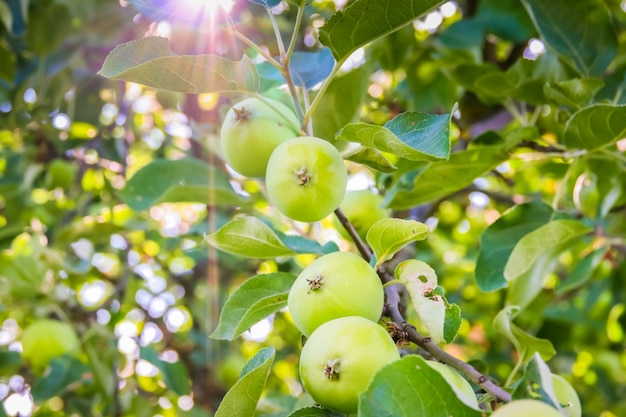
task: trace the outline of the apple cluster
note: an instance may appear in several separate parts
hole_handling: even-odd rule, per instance
[[[221,129],[221,144],[224,158],[234,171],[246,177],[264,177],[270,202],[284,215],[294,220],[305,222],[314,222],[323,219],[338,207],[344,197],[347,181],[347,172],[342,158],[339,152],[332,144],[319,138],[301,135],[299,129],[300,124],[296,116],[288,107],[277,101],[269,99],[248,98],[232,106],[226,114]]]

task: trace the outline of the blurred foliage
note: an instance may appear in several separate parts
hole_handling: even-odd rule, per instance
[[[205,416],[213,414],[247,361],[265,347],[276,348],[264,394],[256,408],[260,416],[286,416],[296,408],[313,405],[302,392],[297,369],[301,337],[285,310],[279,310],[231,343],[210,338],[227,297],[251,276],[276,272],[298,273],[314,255],[257,259],[222,252],[206,244],[205,238],[239,214],[258,214],[279,233],[297,232],[323,245],[332,241],[343,250],[354,250],[329,218],[314,226],[286,222],[267,202],[261,182],[234,175],[219,157],[220,119],[236,96],[215,93],[192,96],[97,76],[107,54],[118,44],[151,35],[167,36],[175,54],[215,54],[233,60],[256,53],[217,26],[226,25],[221,14],[184,16],[181,2],[177,13],[155,14],[154,2],[95,0],[6,0],[0,3],[0,401],[0,415],[77,416]],[[585,417],[626,416],[626,146],[624,134],[626,15],[619,0],[585,0],[568,16],[570,2],[554,1],[558,14],[534,0],[469,0],[447,3],[426,16],[369,45],[334,82],[314,116],[315,131],[328,140],[346,123],[357,121],[382,125],[403,111],[448,112],[458,103],[458,112],[452,114],[452,150],[465,165],[417,162],[383,153],[348,162],[352,188],[376,187],[400,216],[424,222],[433,230],[428,238],[402,250],[399,258],[424,260],[434,268],[449,302],[461,305],[463,322],[456,340],[445,348],[504,386],[518,359],[514,345],[495,328],[492,321],[507,302],[507,290],[483,292],[474,275],[485,231],[512,208],[526,202],[543,202],[562,218],[580,220],[594,232],[574,237],[551,259],[552,269],[543,271],[541,288],[514,320],[524,332],[550,341],[558,353],[547,362],[553,371],[569,379],[580,395]],[[71,323],[80,340],[80,353],[56,357],[42,374],[22,358],[20,338],[25,327],[44,318]],[[237,0],[229,16],[240,32],[278,56],[272,27],[260,5]],[[314,52],[319,48],[318,29],[337,10],[334,1],[316,0],[307,5],[296,50]],[[297,10],[292,3],[282,2],[274,11],[284,39],[289,39]],[[584,55],[573,63],[566,45],[550,31],[550,24],[566,27]],[[577,37],[586,6],[596,11],[594,18],[612,25]],[[607,112],[565,125],[576,112],[593,104],[613,105]],[[261,91],[285,101],[275,74],[261,79]],[[610,118],[610,136],[594,137],[588,147],[562,138],[601,132]],[[415,177],[433,180],[424,194]],[[175,168],[185,157],[199,168]],[[616,44],[597,42],[614,35]]]

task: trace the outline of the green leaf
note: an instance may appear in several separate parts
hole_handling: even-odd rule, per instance
[[[341,63],[356,50],[372,41],[390,33],[409,23],[418,17],[446,2],[442,0],[356,0],[344,9],[337,12],[320,28],[319,38],[321,43],[330,47],[336,60]]]
[[[66,38],[73,31],[72,24],[73,17],[69,8],[62,4],[49,0],[44,0],[36,7],[30,7],[28,17],[28,29],[26,32],[26,39],[29,50],[38,55],[47,56],[56,50]]]
[[[546,248],[546,253],[541,254],[533,264],[521,275],[510,282],[506,294],[505,305],[510,306],[517,306],[521,309],[525,309],[536,297],[543,289],[546,278],[554,269],[558,261],[558,255],[562,246],[555,248]]]
[[[554,390],[552,374],[549,368],[540,355],[535,354],[527,365],[524,371],[523,378],[518,382],[515,390],[512,395],[513,400],[531,398],[545,402],[556,408],[560,409],[560,404],[557,398]]]
[[[478,11],[474,19],[483,28],[485,32],[493,34],[498,37],[518,43],[525,42],[536,33],[532,23],[523,7],[518,0],[481,0],[478,6]]]
[[[568,0],[522,0],[542,38],[545,43],[553,48],[572,64],[575,69],[583,76],[601,76],[617,54],[618,43],[611,16],[605,4],[600,0],[590,0],[573,2]],[[597,47],[602,44],[602,48]]]
[[[207,242],[218,249],[231,254],[252,258],[273,258],[279,256],[286,256],[298,254],[327,254],[338,250],[337,245],[331,242],[323,245],[300,236],[288,236],[274,230],[258,218],[251,216],[241,216],[230,221],[214,233],[206,236]]]
[[[458,307],[448,306],[444,297],[436,293],[437,285],[437,276],[434,270],[426,263],[415,259],[411,259],[400,263],[396,268],[395,273],[396,279],[405,285],[410,296],[411,301],[420,320],[428,330],[431,337],[436,343],[453,339],[456,333],[455,328],[457,327],[455,315],[459,312]],[[446,328],[446,316],[448,316],[448,339],[445,338]],[[448,309],[453,309],[449,314]]]
[[[462,323],[461,312],[461,308],[456,304],[451,304],[447,306],[445,312],[444,327],[444,331],[443,340],[448,344],[453,342],[457,334],[460,329]]]
[[[155,205],[166,202],[199,202],[210,205],[221,206],[243,205],[247,203],[246,198],[235,193],[225,174],[217,168],[213,167],[198,159],[185,158],[176,160],[156,159],[135,173],[118,194],[123,201],[132,209],[136,211],[146,210]]]
[[[495,168],[507,158],[507,152],[499,148],[493,147],[482,147],[451,154],[447,161],[430,163],[414,179],[409,190],[399,185],[393,188],[388,195],[389,202],[387,206],[394,209],[406,209],[450,195],[470,185],[478,177]]]
[[[584,108],[573,114],[571,118],[567,121],[563,135],[563,141],[565,146],[570,149],[582,149],[593,150],[611,144],[624,137],[626,133],[626,105],[618,106],[607,104],[596,104]]]
[[[359,147],[353,152],[344,156],[344,159],[359,163],[381,172],[389,173],[398,169],[379,151],[375,149],[364,147]]]
[[[149,362],[158,368],[164,381],[166,386],[177,395],[188,395],[191,390],[191,384],[187,370],[184,364],[180,360],[172,363],[160,359],[156,350],[149,346],[145,347],[140,345],[140,357]]]
[[[559,82],[547,82],[543,88],[545,96],[556,103],[562,105],[566,105],[576,109],[590,102],[595,95],[604,85],[604,81],[598,78],[580,78]]]
[[[394,254],[410,243],[416,241],[425,239],[429,233],[429,228],[424,224],[413,220],[409,220],[394,218],[388,218],[379,220],[371,226],[367,233],[366,238],[367,242],[371,247],[377,260],[375,270],[384,262],[392,258]]]
[[[276,272],[267,274],[257,275],[247,280],[232,293],[221,310],[218,326],[210,336],[212,339],[232,340],[238,337],[256,323],[286,306],[288,293],[296,278],[291,274],[283,272]]]
[[[590,253],[579,261],[573,268],[571,272],[564,277],[559,283],[556,289],[557,294],[562,294],[582,286],[592,278],[593,271],[598,267],[609,250],[609,246],[603,246]]]
[[[162,89],[187,93],[208,93],[224,91],[256,91],[259,86],[259,78],[255,67],[249,58],[243,57],[241,61],[231,61],[216,55],[176,55],[169,49],[169,42],[166,38],[156,37],[148,37],[117,46],[107,57],[101,69],[98,74],[109,78],[124,80]]]
[[[406,112],[400,114],[382,126],[363,123],[347,124],[339,133],[335,139],[361,143],[366,146],[384,152],[388,152],[413,161],[436,161],[446,159],[450,156],[450,126],[451,114],[437,115],[415,112]]]
[[[49,369],[42,378],[36,380],[32,387],[32,394],[34,402],[38,404],[55,396],[62,395],[72,386],[75,389],[91,383],[91,378],[90,369],[78,359],[65,355],[64,356],[53,358],[49,365]]]
[[[345,414],[339,414],[324,408],[316,407],[305,407],[307,408],[302,408],[291,413],[286,417],[343,417]]]
[[[370,72],[370,65],[364,65],[339,77],[334,78],[322,97],[320,102],[313,114],[313,130],[316,136],[332,142],[339,130],[347,124],[354,121],[359,116],[359,112],[362,102],[366,95]]]
[[[557,353],[550,340],[537,338],[529,334],[514,324],[512,320],[521,309],[517,306],[508,306],[501,310],[496,316],[494,320],[494,326],[496,330],[509,339],[524,362],[530,360],[537,352],[543,359],[548,360]]]
[[[366,392],[360,395],[358,417],[481,417],[481,412],[469,407],[459,399],[455,392],[440,373],[428,365],[425,359],[417,355],[406,355],[401,359],[384,367],[375,375]]]
[[[256,406],[263,390],[275,356],[275,351],[273,347],[267,347],[262,349],[247,363],[242,372],[242,375],[232,388],[227,392],[215,414],[215,417],[254,417]]]
[[[505,278],[510,281],[515,279],[529,270],[538,258],[546,253],[546,251],[557,247],[573,238],[581,235],[590,232],[591,228],[578,221],[572,220],[554,220],[536,229],[522,237],[515,246],[505,266],[504,273]]]
[[[476,262],[475,273],[475,282],[481,290],[487,292],[498,290],[507,286],[507,282],[504,276],[504,269],[507,261],[517,242],[525,235],[550,221],[553,214],[551,207],[541,202],[537,201],[516,206],[506,212],[486,229],[481,236],[480,251]]]

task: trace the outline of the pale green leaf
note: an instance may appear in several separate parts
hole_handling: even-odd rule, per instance
[[[515,279],[529,270],[538,258],[549,250],[558,246],[577,236],[587,233],[592,230],[589,227],[578,221],[572,220],[554,220],[525,235],[515,246],[508,260],[504,270],[504,275],[506,279],[510,281]]]
[[[344,155],[344,159],[365,165],[380,172],[389,173],[395,171],[397,168],[379,151],[375,149],[365,147],[361,147],[349,154]]]
[[[256,217],[250,216],[242,216],[234,219],[226,224],[216,232],[207,236],[206,238],[209,244],[225,252],[237,255],[253,258],[272,258],[280,256],[294,255],[296,253],[282,242],[274,231],[267,225]]]
[[[523,361],[528,361],[537,353],[545,360],[549,360],[557,353],[550,341],[546,339],[541,339],[529,334],[514,324],[513,319],[520,310],[519,306],[508,306],[501,310],[496,316],[494,320],[494,328],[508,339],[512,343],[516,350],[520,355]]]
[[[367,242],[373,250],[377,260],[376,269],[383,263],[392,258],[394,254],[410,243],[416,241],[425,239],[429,232],[428,226],[417,221],[394,218],[388,218],[379,220],[371,226],[367,233],[366,238]]]
[[[341,62],[349,56],[357,49],[408,24],[418,17],[444,3],[444,0],[355,0],[345,8],[335,13],[320,29],[319,39],[321,43],[329,47],[337,61]]]
[[[226,175],[218,169],[198,159],[185,158],[174,160],[161,159],[153,161],[136,172],[118,193],[121,199],[132,209],[136,211],[144,211],[155,205],[166,202],[198,202],[213,206],[221,206],[246,205],[249,201],[243,196],[235,193]]]
[[[607,104],[596,104],[580,109],[567,121],[563,135],[564,145],[570,149],[582,149],[593,150],[613,143],[622,138],[626,135],[626,105],[618,106]]]
[[[440,372],[429,366],[426,360],[418,355],[406,355],[401,359],[382,368],[374,377],[365,393],[361,394],[359,401],[359,417],[481,417],[481,412],[466,405],[457,395]]]
[[[256,91],[259,86],[259,77],[255,67],[249,58],[244,56],[241,61],[231,61],[216,55],[176,55],[170,50],[168,39],[159,37],[147,37],[117,46],[107,57],[99,74],[108,78],[124,80],[162,89],[187,93],[208,93],[224,91]]]
[[[365,146],[384,152],[392,153],[403,158],[415,161],[437,161],[447,159],[450,155],[450,126],[451,114],[438,115],[416,112],[406,112],[400,114],[382,126],[363,123],[348,124],[341,130],[335,139],[361,143]]]
[[[444,330],[446,315],[446,304],[444,298],[439,295],[433,295],[433,291],[437,288],[437,276],[434,270],[426,263],[415,259],[411,259],[400,263],[396,268],[395,273],[396,279],[405,285],[409,294],[414,308],[417,313],[420,320],[428,330],[431,338],[437,343],[444,341]]]
[[[232,293],[224,305],[221,311],[218,326],[210,336],[212,339],[232,340],[238,337],[256,323],[286,306],[288,293],[296,277],[291,274],[283,272],[257,275],[248,279]]]
[[[547,45],[553,48],[581,74],[585,76],[599,76],[603,74],[618,52],[618,41],[609,11],[603,1],[599,0],[572,1],[567,0],[522,0],[543,40]]]
[[[242,376],[226,394],[216,412],[214,417],[253,417],[260,397],[268,377],[275,355],[275,349],[272,347],[265,347],[258,352],[246,365],[242,371]]]
[[[561,246],[554,249],[546,249],[546,253],[541,254],[527,270],[521,275],[509,282],[509,286],[506,293],[505,305],[510,306],[517,306],[521,309],[525,309],[536,297],[544,288],[545,281],[558,262],[558,256]]]
[[[539,354],[534,354],[531,358],[524,370],[523,377],[517,384],[512,396],[513,400],[529,398],[540,400],[560,410],[561,405],[556,395],[553,382],[553,377],[549,367]],[[562,414],[566,416],[570,414]]]

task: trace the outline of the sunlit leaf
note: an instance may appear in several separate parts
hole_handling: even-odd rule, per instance
[[[556,408],[560,408],[561,405],[558,400],[554,388],[552,374],[548,366],[539,354],[535,354],[525,368],[522,379],[518,383],[515,390],[512,395],[513,399],[518,399],[531,398],[540,400],[549,404]]]
[[[566,0],[522,0],[542,38],[544,42],[560,53],[563,58],[571,62],[575,69],[584,76],[598,76],[603,74],[617,53],[618,43],[611,17],[605,4],[600,0],[590,0],[573,2]],[[602,48],[597,47],[602,44]]]
[[[198,159],[185,158],[176,160],[155,160],[138,170],[118,193],[124,202],[135,211],[141,211],[146,210],[155,205],[166,202],[198,202],[213,206],[245,205],[247,202],[245,197],[236,193],[230,184],[226,175],[220,170]]]
[[[349,154],[344,155],[344,159],[364,165],[381,172],[387,173],[395,171],[397,168],[379,151],[375,149],[364,147],[362,147]]]
[[[571,149],[575,148],[593,150],[612,143],[624,137],[626,133],[626,106],[618,106],[607,104],[595,104],[577,111],[566,123],[563,137],[564,145]]]
[[[572,220],[554,220],[536,229],[522,237],[515,246],[505,266],[504,273],[505,278],[510,281],[515,279],[523,274],[530,269],[536,260],[547,251],[560,245],[577,236],[587,233],[592,230],[589,227],[578,221]]]
[[[248,279],[232,293],[222,308],[218,326],[209,337],[216,339],[234,340],[256,323],[279,310],[287,305],[287,296],[296,277],[288,273],[281,272],[257,275]]]
[[[440,373],[428,365],[425,359],[417,355],[406,355],[401,359],[384,367],[375,375],[366,392],[361,394],[359,402],[359,417],[481,417],[481,412],[469,407],[459,399],[455,392]]]
[[[394,254],[410,243],[416,241],[425,239],[429,232],[428,226],[422,223],[412,220],[408,220],[396,218],[388,218],[379,220],[371,226],[367,233],[366,238],[367,242],[372,248],[377,260],[376,269],[383,263],[392,258]]]
[[[256,407],[264,387],[272,365],[275,355],[275,349],[272,347],[265,347],[258,352],[246,365],[243,370],[240,378],[231,389],[227,392],[215,414],[215,417],[253,417],[255,414]]]
[[[475,279],[477,284],[482,291],[494,291],[507,286],[507,281],[504,277],[504,269],[507,261],[516,244],[523,236],[545,224],[551,219],[553,212],[551,207],[541,202],[533,202],[516,206],[506,212],[485,230],[481,236],[481,245],[475,268]]]
[[[157,351],[152,346],[140,346],[140,357],[149,362],[158,368],[167,388],[171,390],[178,395],[188,395],[191,390],[191,383],[186,366],[179,360],[175,362],[168,362],[160,359]]]
[[[109,78],[129,81],[157,88],[187,93],[210,93],[224,91],[256,91],[259,86],[259,78],[255,67],[249,58],[243,57],[241,61],[231,61],[216,55],[175,55],[170,49],[168,39],[159,37],[147,37],[117,46],[107,57],[99,74]]]
[[[310,89],[327,78],[330,74],[335,63],[334,59],[330,50],[324,47],[314,52],[293,52],[289,65],[292,79],[295,85]],[[271,65],[264,65],[258,68],[260,76],[264,78],[276,81],[285,82],[283,75],[278,69]]]
[[[372,41],[398,29],[446,1],[440,0],[357,0],[352,2],[345,8],[335,13],[320,29],[319,37],[322,44],[330,47],[337,61],[342,61],[357,49]]]
[[[549,360],[557,353],[550,341],[546,339],[541,339],[529,334],[514,324],[513,319],[520,310],[518,306],[507,306],[499,312],[494,320],[494,328],[503,335],[508,338],[522,358],[523,361],[528,361],[537,353],[545,360]]]
[[[384,127],[363,123],[348,124],[341,130],[336,139],[360,143],[368,147],[391,153],[410,160],[419,161],[427,160],[436,161],[449,158],[450,152],[450,126],[451,114],[437,115],[415,112],[404,112],[387,122]]]

